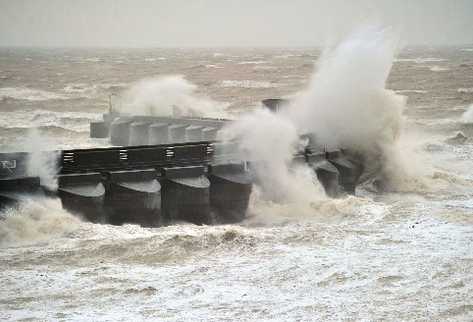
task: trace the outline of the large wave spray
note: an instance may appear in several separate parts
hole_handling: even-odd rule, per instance
[[[27,243],[47,240],[51,238],[60,236],[73,231],[78,228],[80,224],[80,220],[76,217],[63,210],[59,199],[45,198],[28,198],[22,202],[18,208],[9,208],[0,213],[0,247],[5,245]]]
[[[142,79],[133,84],[130,88],[123,92],[120,98],[117,108],[120,112],[136,115],[170,116],[173,115],[177,116],[218,117],[225,117],[225,104],[219,103],[212,100],[197,93],[197,86],[179,75],[170,75],[166,76]]]
[[[461,117],[461,121],[464,123],[473,123],[473,105],[472,103],[462,115]]]
[[[307,180],[307,170],[304,176],[299,176],[297,171],[293,171],[290,162],[295,148],[299,143],[299,134],[314,133],[317,144],[338,148],[348,148],[352,151],[362,155],[365,163],[372,166],[374,172],[393,188],[398,183],[397,179],[403,167],[397,144],[400,134],[403,110],[405,106],[405,98],[385,88],[387,78],[392,66],[396,48],[396,38],[387,31],[374,28],[365,28],[356,31],[336,46],[325,51],[320,59],[308,89],[301,94],[285,109],[277,114],[266,112],[257,112],[243,118],[225,130],[224,137],[228,139],[238,139],[240,152],[245,158],[259,162],[255,172],[264,190],[276,195],[280,201],[292,200],[300,202],[301,196],[310,196],[305,200],[311,202],[320,196],[310,197],[311,192],[320,190],[314,180]]]
[[[299,139],[297,129],[291,121],[267,110],[259,110],[246,115],[223,130],[221,139],[228,140],[235,140],[238,144],[237,148],[242,159],[252,162],[252,167],[256,174],[262,195],[265,199],[282,202],[308,202],[313,201],[315,197],[321,195],[321,190],[313,183],[317,181],[313,172],[304,164],[291,166],[294,153],[298,150]]]
[[[325,51],[319,61],[308,90],[298,97],[286,112],[287,116],[292,119],[300,131],[314,133],[318,143],[332,147],[348,149],[362,155],[368,173],[372,174],[376,173],[382,178],[385,188],[395,189],[404,182],[407,174],[397,147],[402,123],[402,115],[406,101],[405,97],[385,88],[395,55],[397,39],[389,30],[381,30],[371,27],[367,27],[356,31],[338,45]]]
[[[27,167],[28,175],[31,176],[35,176],[39,177],[41,181],[41,185],[51,190],[56,190],[58,185],[57,180],[58,166],[59,152],[52,150],[55,144],[50,139],[39,132],[37,128],[32,128],[28,131],[28,135],[23,144],[25,151],[29,152]]]

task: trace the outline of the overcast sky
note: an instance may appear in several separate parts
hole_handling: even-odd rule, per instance
[[[339,37],[356,25],[370,23],[393,27],[400,32],[402,41],[406,44],[425,44],[444,45],[473,43],[473,0],[333,0],[329,1],[315,0],[0,0],[0,46],[100,46],[177,47],[190,46],[194,47],[221,46],[314,46],[321,45],[331,38]]]

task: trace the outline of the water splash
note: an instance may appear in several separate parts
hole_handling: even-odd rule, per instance
[[[28,136],[23,143],[23,147],[29,154],[27,166],[27,171],[29,176],[35,176],[40,177],[41,185],[51,190],[56,190],[58,186],[57,180],[58,166],[58,162],[60,155],[60,153],[51,149],[55,144],[48,138],[44,136],[35,128],[31,128],[28,132]]]
[[[1,213],[0,230],[0,245],[7,245],[28,243],[49,240],[73,231],[78,228],[80,224],[80,220],[62,209],[59,199],[39,198],[34,198],[30,197],[22,202],[18,208],[8,209]]]
[[[464,123],[473,123],[473,105],[472,103],[462,115],[461,120]]]
[[[301,199],[310,202],[312,198],[299,198],[305,195],[316,194],[313,181],[292,171],[290,163],[295,148],[299,143],[299,134],[310,133],[314,135],[318,144],[335,148],[348,148],[362,156],[372,175],[382,177],[385,188],[394,189],[404,183],[409,174],[399,143],[406,98],[386,88],[386,81],[392,67],[397,45],[397,38],[391,31],[372,27],[361,28],[333,47],[326,49],[316,66],[315,72],[308,88],[293,100],[292,104],[277,114],[266,112],[256,112],[242,119],[223,131],[226,139],[238,139],[241,156],[253,160],[257,159],[256,174],[264,189],[273,200],[285,201]]]
[[[131,85],[131,87],[124,91],[120,97],[117,108],[120,112],[134,115],[175,116],[181,116],[214,117],[220,118],[226,116],[226,104],[214,101],[197,93],[197,86],[179,75],[168,76],[142,79]]]

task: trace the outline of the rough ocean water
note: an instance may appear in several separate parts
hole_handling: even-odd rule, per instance
[[[408,145],[404,154],[418,175],[418,182],[401,191],[377,194],[367,185],[359,187],[355,196],[338,199],[323,198],[309,207],[295,203],[267,202],[254,193],[247,220],[238,225],[198,226],[183,223],[161,228],[143,228],[134,225],[114,226],[87,223],[63,210],[57,199],[29,199],[18,209],[4,212],[0,221],[0,320],[36,321],[41,320],[146,321],[245,320],[310,321],[473,321],[473,139],[472,112],[467,110],[473,103],[473,53],[471,46],[441,48],[404,48],[396,57],[386,87],[408,97],[401,133]],[[87,147],[107,144],[89,137],[87,124],[108,110],[109,94],[122,92],[137,81],[165,75],[179,75],[196,86],[194,94],[221,106],[233,115],[258,108],[260,99],[291,96],[307,87],[321,51],[309,49],[48,49],[1,48],[0,56],[0,151],[22,150],[32,145],[28,128],[35,126],[47,140],[39,148]],[[469,138],[462,144],[447,140],[460,131]]]

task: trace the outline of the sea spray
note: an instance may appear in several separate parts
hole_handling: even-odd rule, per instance
[[[59,199],[31,197],[23,201],[18,208],[11,208],[4,210],[1,214],[2,220],[0,220],[0,246],[28,243],[46,240],[60,236],[79,228],[80,220],[76,217],[63,210]]]
[[[137,81],[121,94],[117,103],[119,103],[114,108],[123,113],[128,113],[134,115],[171,116],[181,116],[214,117],[220,118],[227,116],[225,109],[227,104],[214,101],[197,93],[197,86],[179,75],[168,75],[159,77],[147,78]]]
[[[326,50],[317,64],[316,71],[313,75],[308,89],[296,99],[286,112],[287,116],[292,119],[300,131],[314,133],[321,143],[339,147],[347,147],[365,150],[369,150],[385,141],[391,142],[397,139],[399,135],[403,110],[405,106],[405,98],[385,89],[385,84],[392,66],[394,56],[395,42],[386,31],[379,31],[370,27],[356,32],[334,48]]]
[[[471,104],[462,115],[461,117],[461,121],[464,123],[473,123],[473,104]]]
[[[58,162],[59,154],[57,151],[53,151],[52,147],[54,146],[53,142],[48,138],[40,134],[40,132],[35,128],[31,128],[28,133],[28,136],[23,143],[25,151],[29,152],[27,167],[28,176],[36,176],[40,178],[41,184],[44,187],[50,190],[57,190],[57,182]]]
[[[232,123],[222,131],[222,140],[227,141],[234,140],[237,144],[238,153],[242,159],[252,162],[252,168],[256,175],[257,180],[262,190],[262,196],[266,199],[281,202],[294,202],[309,201],[319,194],[314,186],[315,174],[304,164],[291,167],[293,156],[298,149],[299,137],[294,124],[289,120],[267,110],[258,110],[241,117],[239,121]]]
[[[313,180],[299,174],[291,169],[291,159],[299,140],[298,135],[310,133],[315,137],[317,145],[338,148],[348,148],[360,156],[371,176],[380,178],[384,189],[396,189],[395,185],[405,181],[398,179],[406,175],[404,159],[400,156],[398,146],[402,124],[402,115],[406,101],[405,97],[384,88],[392,66],[396,48],[396,38],[387,31],[369,27],[358,30],[336,46],[325,51],[317,65],[308,89],[294,99],[292,104],[278,113],[256,112],[241,119],[224,130],[224,138],[238,140],[241,155],[257,163],[255,173],[264,191],[263,197],[269,196],[280,202],[295,201],[293,196],[307,196],[317,190]],[[312,202],[310,197],[300,199]]]
[[[397,94],[393,91],[386,89],[386,82],[391,70],[396,51],[397,38],[389,29],[383,30],[372,27],[365,27],[356,31],[336,46],[325,51],[317,64],[308,89],[295,99],[283,113],[295,123],[300,132],[313,133],[319,145],[335,148],[344,148],[356,153],[363,163],[365,168],[364,179],[378,177],[381,189],[397,190],[401,182],[405,183],[408,176],[407,165],[400,153],[399,143],[403,118],[403,111],[406,105],[406,97]]]

